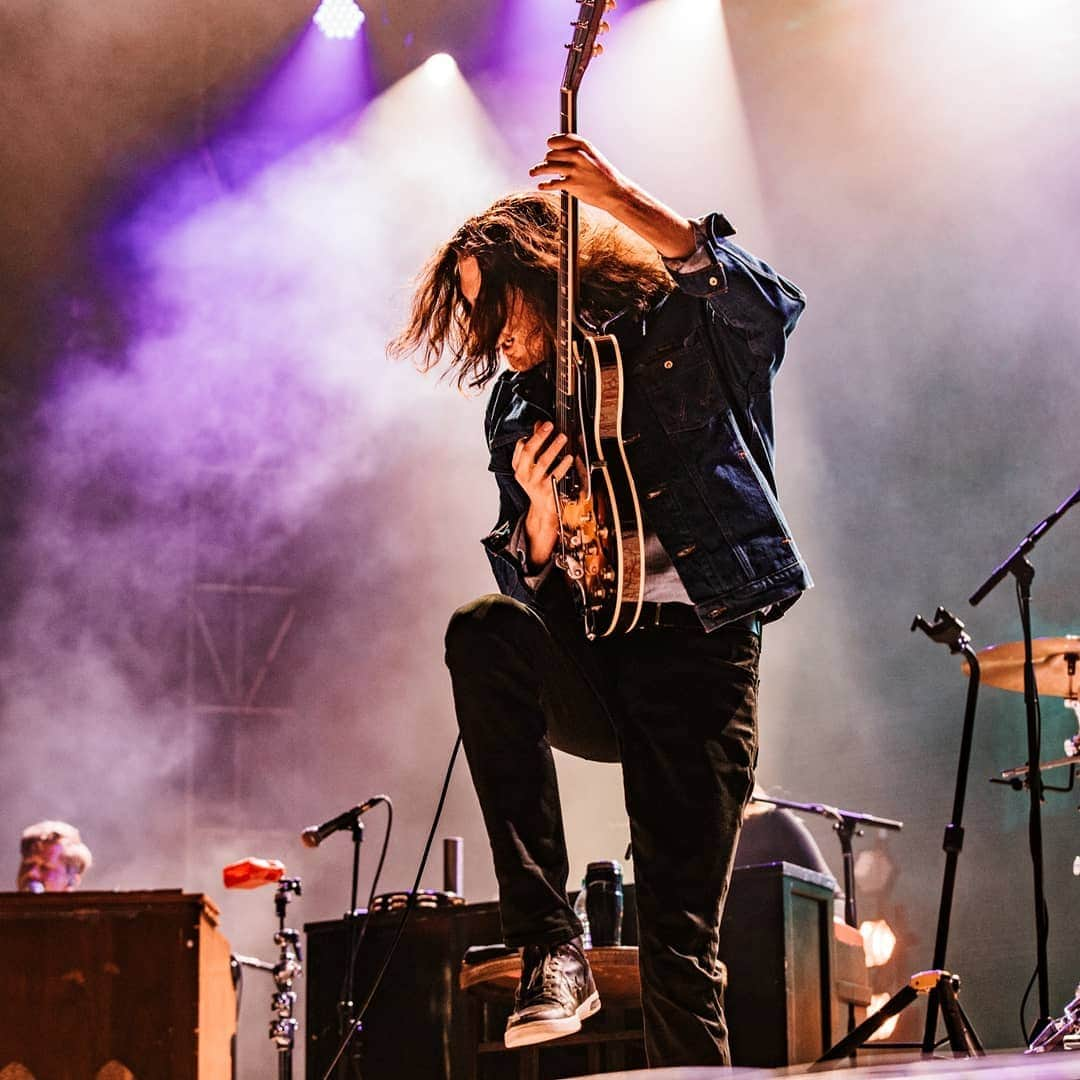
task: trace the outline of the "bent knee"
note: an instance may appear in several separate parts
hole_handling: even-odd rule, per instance
[[[504,642],[521,632],[521,628],[531,628],[536,618],[529,609],[519,602],[502,594],[488,594],[458,608],[451,617],[445,634],[446,662],[452,665],[457,658],[474,656],[493,640]]]

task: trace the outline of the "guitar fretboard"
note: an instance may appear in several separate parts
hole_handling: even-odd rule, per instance
[[[578,199],[564,192],[561,197],[560,224],[560,258],[558,275],[557,322],[558,336],[555,367],[556,385],[555,416],[556,430],[565,434],[573,441],[575,413],[574,399],[576,391],[573,357],[573,330],[576,317],[578,240]],[[564,135],[576,132],[576,93],[564,87],[561,97],[561,119],[560,130]],[[568,446],[568,453],[577,448]]]

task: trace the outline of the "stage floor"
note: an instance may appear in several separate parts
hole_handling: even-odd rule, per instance
[[[766,1080],[773,1077],[835,1077],[847,1080],[884,1080],[897,1077],[924,1077],[933,1080],[1021,1080],[1080,1080],[1080,1052],[1059,1051],[1038,1055],[1026,1055],[1019,1051],[992,1052],[983,1058],[938,1058],[926,1060],[916,1057],[891,1056],[876,1063],[865,1063],[866,1054],[860,1054],[860,1063],[854,1068],[845,1065],[813,1072],[809,1066],[794,1066],[775,1070],[747,1069],[697,1068],[691,1067],[598,1074],[580,1080],[713,1080]]]

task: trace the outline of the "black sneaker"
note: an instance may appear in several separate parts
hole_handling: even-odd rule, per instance
[[[508,1021],[504,1038],[506,1047],[514,1048],[559,1038],[579,1031],[583,1020],[600,1010],[600,1001],[589,965],[583,951],[580,937],[571,941],[548,947],[528,945],[522,949],[522,974],[515,996],[515,1008]]]

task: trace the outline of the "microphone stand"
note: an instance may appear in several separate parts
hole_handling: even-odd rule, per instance
[[[870,814],[846,810],[819,803],[805,803],[754,795],[752,801],[766,803],[800,812],[809,813],[832,819],[841,845],[845,899],[845,922],[852,927],[858,926],[855,892],[854,860],[852,844],[852,838],[861,834],[865,826],[894,830],[903,829],[903,822],[883,818]]]
[[[946,857],[932,965],[933,970],[944,970],[945,964],[958,860],[963,847],[964,833],[962,822],[980,680],[980,664],[964,624],[944,608],[938,607],[933,625],[917,614],[910,630],[920,629],[935,642],[947,645],[952,654],[962,653],[969,664],[969,680],[951,821],[946,827],[942,845]],[[922,1050],[923,1056],[931,1056],[935,1046],[941,993],[936,984],[929,992]]]
[[[349,924],[348,946],[346,954],[346,970],[341,999],[338,1003],[338,1032],[340,1046],[355,1031],[348,1053],[342,1056],[337,1065],[336,1072],[338,1080],[349,1080],[350,1075],[356,1080],[361,1080],[362,1024],[357,1018],[354,996],[355,969],[359,923],[362,914],[358,910],[358,892],[359,860],[364,828],[358,807],[350,825],[353,844],[350,905],[346,918]]]
[[[971,605],[976,606],[1010,573],[1016,578],[1018,603],[1024,641],[1024,695],[1026,710],[1028,753],[1027,784],[1029,792],[1029,842],[1031,855],[1035,912],[1038,990],[1038,1014],[1029,1036],[1029,1042],[1034,1041],[1051,1022],[1049,1010],[1048,935],[1048,915],[1045,898],[1041,805],[1044,787],[1040,770],[1041,746],[1041,726],[1038,690],[1033,661],[1031,617],[1031,583],[1036,572],[1026,556],[1065,513],[1080,501],[1080,486],[1055,511],[1034,527],[970,598]]]
[[[920,1047],[924,1056],[931,1056],[935,1047],[939,1007],[943,1014],[950,1044],[955,1056],[983,1056],[983,1048],[957,997],[960,986],[960,977],[944,969],[958,858],[963,845],[962,817],[968,774],[979,683],[979,663],[963,624],[944,608],[938,607],[933,625],[917,614],[910,630],[921,629],[934,641],[948,646],[952,653],[963,653],[971,666],[951,823],[946,826],[943,847],[946,855],[932,970],[915,973],[882,1007],[822,1055],[811,1071],[846,1056],[851,1056],[871,1038],[888,1019],[898,1015],[924,993],[930,995],[922,1044],[881,1043],[875,1048],[883,1050]]]

